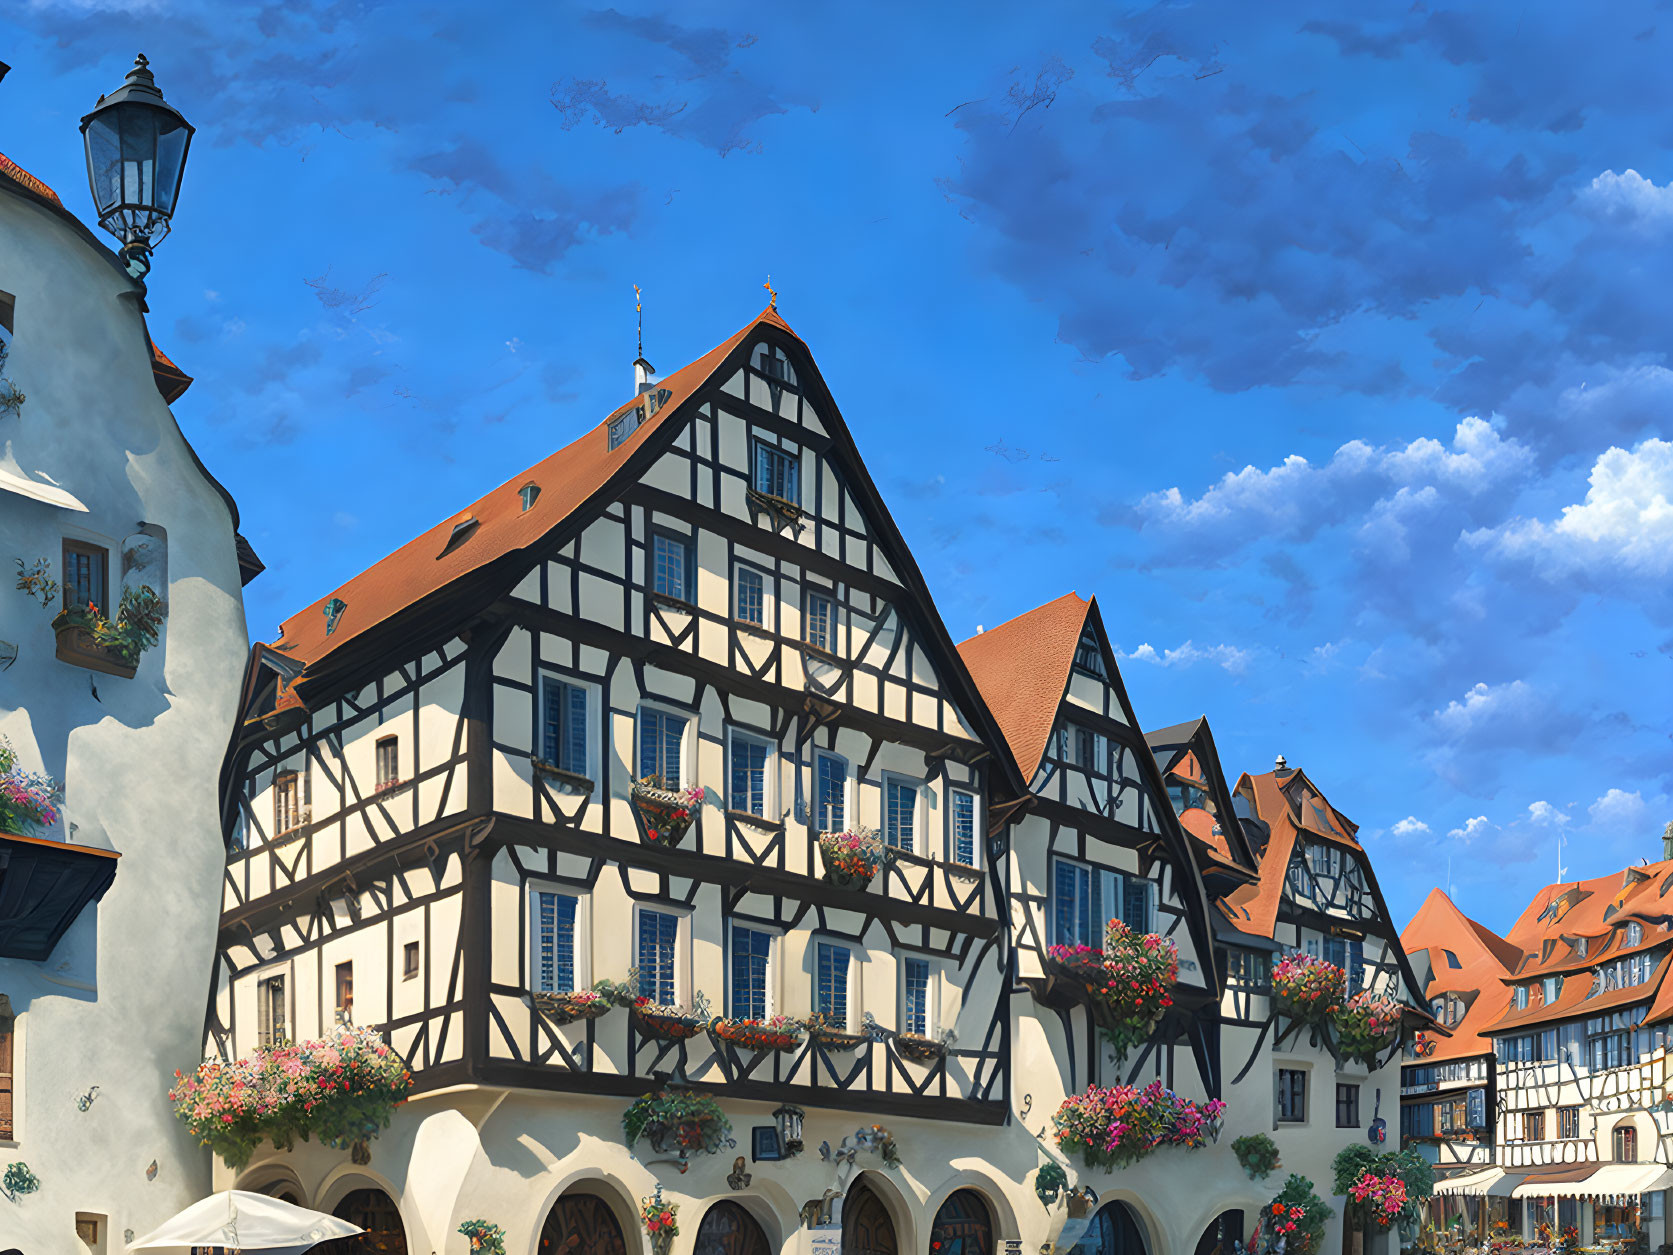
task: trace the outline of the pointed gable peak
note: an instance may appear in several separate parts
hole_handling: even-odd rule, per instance
[[[1029,780],[1043,757],[1081,638],[1095,604],[1071,592],[960,643],[958,651],[1001,730],[1024,778]]]

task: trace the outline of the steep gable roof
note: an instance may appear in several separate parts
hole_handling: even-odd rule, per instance
[[[1071,592],[959,643],[958,651],[998,723],[1024,780],[1031,780],[1044,755],[1092,603]]]
[[[1441,888],[1434,889],[1402,932],[1401,943],[1409,955],[1420,950],[1428,950],[1432,974],[1426,994],[1431,1000],[1447,992],[1459,995],[1467,1004],[1464,1016],[1452,1030],[1452,1036],[1438,1039],[1434,1056],[1425,1056],[1437,1062],[1490,1053],[1494,1048],[1482,1031],[1505,1012],[1511,993],[1504,980],[1522,956],[1515,946],[1464,914]],[[1459,966],[1453,967],[1448,955],[1458,960]]]

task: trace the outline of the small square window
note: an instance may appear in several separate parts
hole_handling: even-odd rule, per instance
[[[1307,1074],[1305,1070],[1280,1068],[1277,1072],[1276,1091],[1277,1118],[1279,1122],[1302,1123],[1306,1121],[1306,1104]]]
[[[753,1126],[751,1133],[752,1156],[755,1161],[762,1162],[778,1161],[783,1159],[782,1147],[777,1126]]]
[[[1351,1083],[1338,1083],[1336,1087],[1336,1127],[1341,1128],[1360,1128],[1359,1100],[1361,1086]]]
[[[420,943],[415,941],[405,944],[403,952],[403,979],[409,980],[418,977],[420,969]]]
[[[799,463],[794,455],[774,446],[758,440],[754,448],[752,486],[756,491],[792,504],[799,504]]]

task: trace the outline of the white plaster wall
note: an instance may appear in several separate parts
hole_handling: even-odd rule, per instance
[[[20,415],[0,416],[0,462],[12,473],[55,482],[90,507],[80,514],[0,491],[0,638],[19,646],[18,662],[0,676],[0,725],[27,764],[66,781],[65,822],[53,836],[122,852],[116,879],[102,902],[85,910],[44,964],[0,959],[0,987],[19,1014],[17,1143],[0,1146],[0,1165],[21,1159],[40,1177],[41,1190],[4,1210],[0,1237],[33,1253],[71,1250],[77,1211],[108,1217],[109,1250],[120,1250],[124,1229],[142,1233],[201,1195],[209,1185],[208,1159],[174,1119],[165,1095],[176,1069],[191,1069],[201,1057],[201,1014],[210,971],[223,860],[215,791],[247,647],[232,521],[225,502],[197,468],[153,382],[143,328],[130,283],[60,219],[14,195],[0,194],[0,288],[16,296],[15,335],[6,371],[27,398]],[[57,574],[64,535],[87,537],[116,549],[141,521],[166,528],[169,613],[159,646],[145,653],[134,679],[99,674],[56,660],[48,611],[12,587],[13,558],[49,557]],[[76,1097],[100,1086],[88,1112],[77,1111]]]

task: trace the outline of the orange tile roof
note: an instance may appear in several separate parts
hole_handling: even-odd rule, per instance
[[[506,482],[460,512],[453,513],[396,551],[283,621],[274,649],[311,668],[373,628],[465,576],[511,554],[528,549],[550,533],[602,488],[606,487],[653,431],[677,416],[731,354],[762,326],[771,326],[794,337],[794,330],[770,307],[717,347],[657,384],[672,395],[613,451],[608,445],[608,424],[637,401],[616,408],[605,420],[562,449]],[[479,524],[467,540],[443,554],[456,523],[473,517]],[[542,489],[533,507],[523,510],[519,489],[530,482]],[[335,597],[346,604],[329,634],[324,608]],[[293,685],[280,706],[298,702]],[[298,682],[305,686],[309,676],[307,668]]]
[[[1032,779],[1045,752],[1092,603],[1071,592],[958,644],[958,651],[1001,730],[1025,781]]]
[[[1464,1016],[1447,1037],[1439,1038],[1435,1053],[1425,1058],[1438,1062],[1492,1053],[1493,1046],[1482,1030],[1504,1013],[1512,995],[1503,980],[1521,956],[1514,946],[1462,913],[1443,890],[1435,887],[1401,934],[1401,942],[1408,955],[1427,949],[1432,975],[1425,995],[1432,1000],[1445,993],[1457,993],[1468,1002]],[[1448,951],[1458,959],[1460,966],[1454,969],[1447,958]]]
[[[63,208],[60,198],[50,187],[14,163],[0,152],[0,177],[4,177],[32,192],[46,199],[59,208]]]
[[[1328,841],[1364,853],[1352,834],[1357,828],[1329,804],[1320,790],[1300,770],[1290,770],[1281,779],[1275,771],[1256,776],[1245,772],[1235,789],[1250,792],[1256,816],[1270,827],[1270,835],[1260,855],[1259,881],[1236,890],[1229,898],[1230,919],[1242,931],[1271,939],[1295,843],[1304,831],[1312,838]],[[1303,799],[1315,797],[1331,820],[1332,826],[1326,829]]]

